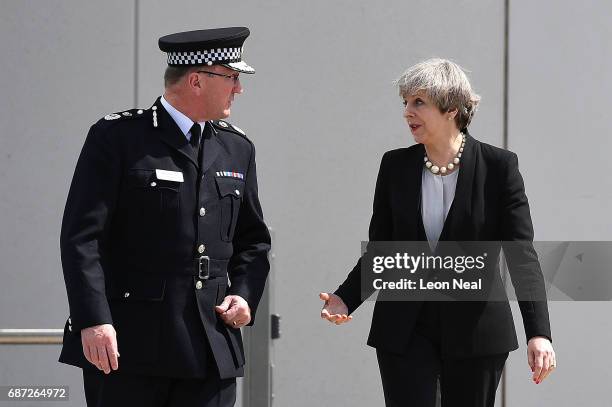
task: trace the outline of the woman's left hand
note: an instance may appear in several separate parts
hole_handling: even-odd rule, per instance
[[[541,383],[556,367],[556,356],[552,344],[548,338],[540,336],[529,338],[528,345],[528,363],[533,373],[533,381],[537,384]]]

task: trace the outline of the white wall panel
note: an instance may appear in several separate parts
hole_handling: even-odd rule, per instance
[[[140,31],[139,103],[145,108],[161,93],[165,56],[157,49],[157,38],[171,32],[231,25],[247,25],[253,32],[245,44],[245,59],[258,70],[254,76],[242,75],[245,93],[236,99],[231,120],[246,131],[257,147],[260,194],[266,219],[276,232],[276,309],[282,316],[282,338],[276,343],[275,406],[310,406],[318,399],[326,405],[382,406],[382,392],[374,351],[365,345],[371,314],[371,303],[359,310],[350,326],[334,327],[319,319],[319,290],[333,290],[353,266],[360,251],[360,241],[366,239],[375,180],[381,156],[387,150],[413,143],[403,120],[400,99],[391,83],[407,66],[431,56],[450,57],[469,69],[474,87],[483,97],[482,106],[473,123],[473,136],[500,146],[502,142],[503,2],[459,1],[428,2],[304,1],[291,0],[226,3],[193,1],[173,2],[153,1],[141,2]]]

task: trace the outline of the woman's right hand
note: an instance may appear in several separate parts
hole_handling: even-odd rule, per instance
[[[348,316],[348,307],[340,297],[334,294],[326,293],[320,293],[319,296],[321,300],[325,301],[323,308],[321,312],[321,318],[325,319],[329,321],[338,325],[352,320],[352,316]]]

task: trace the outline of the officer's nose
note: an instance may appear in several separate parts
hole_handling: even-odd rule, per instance
[[[234,84],[233,93],[241,94],[243,93],[243,89],[239,77]]]

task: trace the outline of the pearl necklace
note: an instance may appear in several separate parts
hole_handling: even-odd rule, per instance
[[[448,163],[446,167],[439,167],[433,164],[428,158],[426,152],[425,155],[424,160],[426,168],[430,170],[430,172],[436,175],[439,173],[444,174],[449,170],[453,170],[455,166],[459,164],[461,156],[465,146],[465,142],[466,138],[464,134],[460,133],[462,140],[461,146],[458,152],[454,158],[453,158],[452,162]]]

